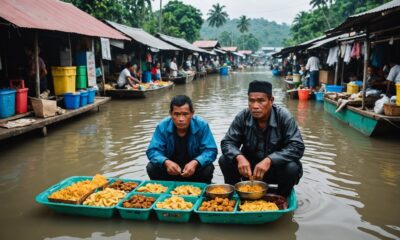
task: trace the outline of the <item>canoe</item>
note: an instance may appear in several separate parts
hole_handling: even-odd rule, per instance
[[[159,86],[158,88],[142,90],[134,89],[120,89],[106,90],[105,95],[114,98],[143,98],[150,97],[173,88],[174,85],[171,81],[171,83],[167,85]]]
[[[173,82],[175,84],[185,84],[186,82],[187,77],[185,76],[179,76],[175,77],[162,77],[163,80],[165,80]]]

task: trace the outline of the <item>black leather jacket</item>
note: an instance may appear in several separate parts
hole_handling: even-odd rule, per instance
[[[291,114],[284,108],[274,105],[273,104],[267,128],[263,130],[259,128],[257,123],[251,115],[249,109],[243,110],[236,116],[221,143],[222,152],[225,157],[231,160],[235,159],[237,155],[242,154],[249,160],[253,168],[259,162],[268,156],[272,161],[272,166],[277,166],[282,165],[288,162],[296,162],[302,170],[300,159],[303,155],[305,147],[299,130],[295,121]]]

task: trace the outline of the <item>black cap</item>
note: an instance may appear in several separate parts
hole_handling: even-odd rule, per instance
[[[272,85],[270,82],[266,81],[256,80],[252,80],[254,81],[250,82],[248,90],[248,94],[249,94],[253,92],[260,92],[265,93],[271,96],[272,96]]]

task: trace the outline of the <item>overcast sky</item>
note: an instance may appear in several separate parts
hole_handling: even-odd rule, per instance
[[[310,9],[309,4],[310,0],[180,0],[186,4],[191,5],[201,10],[203,14],[203,18],[207,18],[207,13],[213,4],[219,3],[226,6],[225,10],[228,14],[230,18],[237,18],[243,15],[245,15],[250,18],[260,18],[262,17],[268,20],[280,23],[284,22],[290,25],[297,13],[301,11],[306,11]],[[154,9],[158,10],[159,8],[160,0],[154,0]],[[163,6],[170,0],[162,0]]]

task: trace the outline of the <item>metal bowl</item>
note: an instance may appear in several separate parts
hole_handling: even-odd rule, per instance
[[[235,189],[240,198],[245,199],[252,200],[256,200],[261,198],[265,196],[268,189],[268,185],[265,182],[261,181],[243,181],[235,184]],[[242,185],[252,185],[256,186],[257,185],[262,187],[262,191],[254,192],[246,192],[240,191],[238,190],[240,186],[244,186]]]
[[[232,185],[226,184],[211,184],[207,186],[205,190],[206,194],[207,197],[213,199],[217,197],[222,198],[231,198],[234,192],[234,188]],[[217,188],[221,187],[226,191],[223,193],[211,193],[210,191],[213,189]]]

